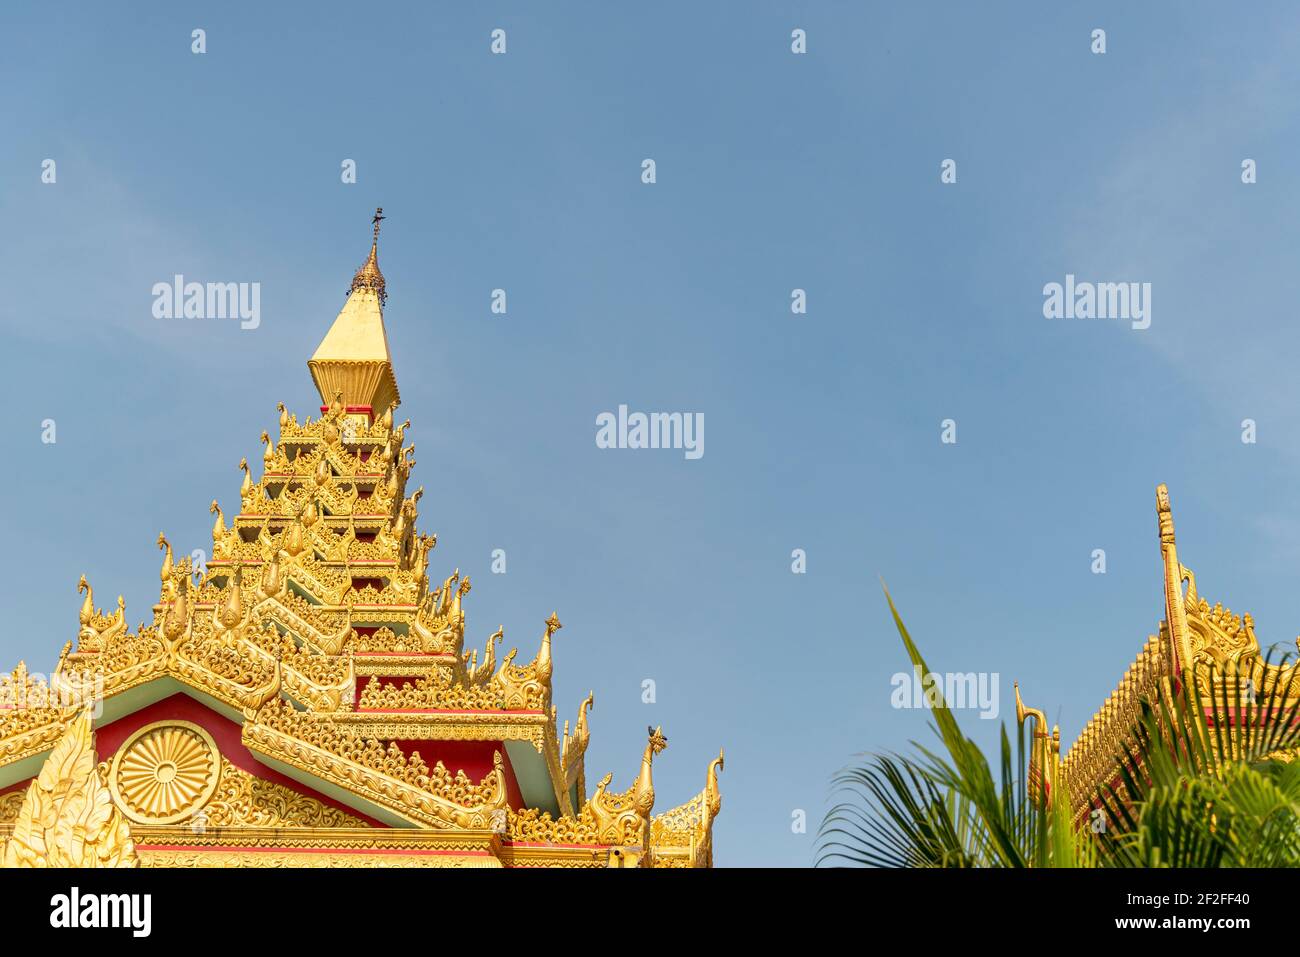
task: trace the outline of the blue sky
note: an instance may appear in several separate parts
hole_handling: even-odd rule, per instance
[[[594,688],[589,777],[634,775],[648,723],[662,724],[671,744],[654,769],[663,808],[695,794],[719,745],[728,752],[716,838],[719,864],[808,865],[832,773],[855,754],[928,738],[926,714],[890,707],[890,678],[905,662],[879,589],[882,575],[934,667],[999,673],[1003,719],[1012,719],[1011,679],[1073,739],[1155,628],[1162,612],[1153,488],[1169,483],[1181,550],[1205,597],[1254,614],[1262,643],[1289,642],[1300,627],[1297,334],[1298,10],[1266,3],[1246,14],[1207,4],[663,4],[651,5],[168,5],[5,8],[0,36],[0,228],[6,468],[0,659],[47,671],[76,629],[78,575],[85,571],[104,605],[122,591],[133,624],[157,597],[158,530],[184,549],[210,546],[208,501],[236,508],[241,455],[255,462],[280,400],[303,415],[318,403],[304,363],[336,314],[368,246],[370,212],[383,205],[388,334],[418,460],[422,528],[439,533],[432,572],[471,574],[467,640],[478,646],[501,623],[525,656],[558,610],[556,697],[563,718]],[[150,287],[178,273],[202,281],[260,281],[262,325],[154,320]],[[1152,283],[1152,326],[1044,319],[1042,287],[1065,278]],[[623,403],[640,410],[703,412],[707,453],[597,449],[594,417]],[[966,715],[965,726],[991,745],[997,724]],[[791,289],[807,289],[808,315],[790,314]],[[507,289],[508,315],[489,312],[491,289]],[[492,549],[507,549],[508,574],[489,573]],[[490,55],[489,32],[507,30],[508,53]],[[807,30],[808,54],[789,52],[793,28]],[[1242,159],[1257,160],[1258,184],[1241,184]],[[957,184],[939,183],[943,159],[958,161]],[[207,30],[207,54],[189,52],[193,28]],[[944,418],[958,422],[957,444],[939,443]],[[1090,573],[1093,549],[1107,550],[1107,575]],[[791,574],[792,549],[807,550],[807,574]],[[1241,443],[1242,419],[1257,420],[1258,443]],[[641,184],[642,159],[657,161],[657,184]],[[40,183],[43,159],[57,161],[57,184]],[[357,184],[340,183],[340,163],[357,161]],[[1107,54],[1089,52],[1096,27],[1107,30]],[[57,444],[40,443],[45,418],[57,420]],[[657,703],[641,703],[642,679],[656,681]],[[791,833],[796,809],[808,814],[808,833]]]

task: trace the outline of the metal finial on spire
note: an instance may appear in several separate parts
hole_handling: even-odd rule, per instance
[[[372,248],[368,260],[357,272],[353,279],[350,291],[367,288],[372,289],[376,292],[382,304],[386,303],[386,294],[385,281],[377,262],[377,245],[381,222],[386,218],[380,206],[372,218],[373,230]]]

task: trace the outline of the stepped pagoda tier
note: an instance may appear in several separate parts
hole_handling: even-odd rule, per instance
[[[378,262],[379,211],[374,220],[374,242],[341,311],[308,364],[322,401],[319,416],[300,419],[280,404],[276,439],[264,431],[261,476],[244,460],[239,512],[227,517],[214,500],[211,559],[198,568],[161,534],[160,594],[148,621],[130,630],[122,600],[105,613],[83,575],[78,637],[65,645],[49,681],[30,676],[23,664],[0,678],[0,840],[6,865],[710,867],[722,753],[701,774],[702,791],[683,805],[658,813],[652,765],[668,743],[661,729],[650,728],[639,766],[617,789],[608,773],[591,790],[585,765],[593,697],[577,702],[560,728],[552,696],[553,650],[562,623],[551,613],[522,659],[499,628],[477,647],[465,647],[469,576],[445,567],[430,581],[436,537],[416,528],[423,488],[409,488],[416,456],[395,413],[400,398],[384,326],[386,288]]]
[[[1117,686],[1062,758],[1058,728],[1048,733],[1044,711],[1025,707],[1016,688],[1018,718],[1022,723],[1031,717],[1035,720],[1027,785],[1032,798],[1044,803],[1055,799],[1052,785],[1069,800],[1074,822],[1080,826],[1094,809],[1099,791],[1107,785],[1123,798],[1126,792],[1118,769],[1132,731],[1141,719],[1143,703],[1162,691],[1165,700],[1186,681],[1213,727],[1221,727],[1226,736],[1235,735],[1234,726],[1244,720],[1256,689],[1277,689],[1288,702],[1300,693],[1300,676],[1294,664],[1271,664],[1263,658],[1251,614],[1237,615],[1216,602],[1213,606],[1199,594],[1194,573],[1179,561],[1168,489],[1162,484],[1157,489],[1157,512],[1162,564],[1165,616],[1154,635],[1150,636]]]

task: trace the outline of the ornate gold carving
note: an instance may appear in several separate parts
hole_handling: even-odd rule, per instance
[[[138,865],[129,827],[114,805],[97,767],[90,711],[86,708],[73,719],[27,791],[11,836],[4,848],[5,867],[130,867]]]
[[[109,616],[94,607],[93,591],[83,573],[78,584],[78,591],[85,594],[79,617],[80,621],[79,642],[81,650],[88,652],[98,651],[114,639],[125,633],[126,629],[123,597],[119,595],[117,611]]]
[[[309,796],[251,774],[224,760],[218,782],[210,801],[201,808],[203,826],[210,827],[339,828],[366,827],[365,822],[339,809],[325,804]]]
[[[590,806],[603,838],[610,844],[648,843],[648,829],[655,798],[652,776],[652,764],[654,755],[663,751],[668,743],[660,729],[651,727],[649,731],[649,740],[644,753],[640,773],[632,788],[620,794],[611,794],[606,790],[612,776],[608,774],[600,781],[590,801]]]
[[[506,709],[515,710],[532,709],[549,710],[551,701],[551,678],[553,667],[551,652],[552,637],[562,626],[556,614],[552,614],[546,621],[546,626],[539,650],[533,662],[523,668],[512,665],[514,650],[509,654],[494,679],[493,684],[498,688]]]
[[[711,762],[708,768],[705,789],[690,802],[655,817],[651,823],[652,867],[712,867],[712,823],[721,810],[721,798],[717,776],[724,766],[724,753],[720,750],[718,757]]]
[[[464,630],[463,598],[469,593],[471,586],[468,576],[461,581],[458,568],[438,590],[426,596],[420,604],[419,611],[411,622],[410,629],[415,641],[412,649],[428,653],[460,655]],[[368,602],[373,603],[379,596],[365,596]],[[400,539],[403,533],[395,527],[394,535]],[[417,500],[422,490],[417,490],[416,494],[411,501]],[[399,525],[403,519],[399,514]]]
[[[552,663],[551,654],[551,637],[562,625],[553,613],[546,622],[546,629],[536,658],[527,666],[512,665],[518,649],[511,649],[494,675],[485,677],[480,664],[467,681],[464,674],[454,674],[449,671],[435,671],[413,683],[405,681],[400,687],[371,679],[362,690],[359,707],[364,710],[391,711],[424,710],[490,710],[547,712],[550,708]],[[454,591],[457,596],[453,601],[454,613],[458,613],[459,592],[453,588],[457,576],[453,574],[441,591]],[[492,649],[493,639],[489,639],[488,652]],[[459,586],[465,590],[467,580]]]
[[[503,626],[499,626],[497,630],[487,640],[484,652],[483,661],[479,663],[477,650],[473,649],[462,656],[462,665],[464,669],[465,683],[472,685],[480,685],[488,681],[492,677],[495,666],[495,650],[505,636]]]
[[[447,714],[373,712],[336,713],[329,718],[339,729],[367,738],[382,740],[444,741],[520,741],[529,743],[537,752],[543,752],[552,731],[545,716],[538,713],[497,714],[468,711]]]
[[[506,707],[506,699],[497,686],[482,687],[468,686],[457,683],[449,672],[440,670],[421,677],[415,683],[403,682],[400,687],[394,684],[386,685],[377,678],[371,678],[362,689],[358,706],[363,711],[463,710],[496,711],[511,710]],[[535,707],[530,709],[519,708],[514,710],[541,710]]]
[[[502,845],[497,832],[486,829],[449,829],[342,827],[312,827],[215,826],[209,822],[202,829],[189,826],[137,826],[136,842],[143,866],[172,866],[279,867],[284,866],[385,867],[500,867]],[[574,854],[567,848],[543,855],[563,861]]]
[[[0,796],[0,824],[13,824],[18,818],[26,794],[26,790],[16,790]]]
[[[502,866],[498,859],[489,855],[439,855],[415,853],[403,854],[354,854],[323,851],[244,852],[237,850],[210,851],[199,849],[173,850],[149,850],[141,852],[147,867],[186,868],[356,868],[360,867],[447,868],[496,868]]]
[[[418,754],[408,757],[392,742],[386,748],[376,739],[363,739],[337,727],[332,721],[298,713],[286,704],[271,703],[258,714],[257,720],[244,725],[243,740],[250,749],[344,785],[366,798],[430,826],[490,827],[495,812],[507,807],[504,765],[499,751],[494,756],[494,769],[477,785],[460,770],[453,775],[440,761],[430,769]]]
[[[594,794],[576,815],[562,815],[557,818],[534,808],[508,812],[507,832],[513,841],[579,844],[645,848],[650,838],[650,816],[655,802],[651,767],[654,755],[663,751],[668,744],[660,729],[651,728],[639,775],[633,787],[624,792],[612,795],[607,789],[613,774],[608,774],[600,781]]]
[[[60,695],[43,680],[33,678],[28,672],[25,663],[20,661],[11,674],[0,674],[0,765],[11,763],[48,750],[65,732],[65,705],[72,703]]]
[[[547,843],[605,845],[614,842],[605,840],[599,825],[589,807],[584,806],[579,815],[554,818],[550,813],[531,808],[509,811],[507,817],[507,833],[512,841]],[[620,835],[611,835],[616,841]]]
[[[585,701],[561,752],[552,697],[552,640],[561,623],[551,615],[533,661],[519,666],[516,648],[501,656],[501,628],[480,648],[464,654],[465,606],[471,582],[457,570],[431,588],[428,563],[437,538],[416,528],[423,489],[408,492],[416,448],[405,441],[411,421],[394,424],[398,395],[384,332],[376,240],[341,313],[308,364],[326,407],[319,419],[300,418],[278,403],[279,435],[264,434],[260,477],[241,459],[238,512],[228,518],[212,501],[212,559],[201,572],[161,534],[160,594],[151,619],[129,632],[122,601],[108,614],[97,608],[85,578],[77,644],[67,643],[48,688],[30,680],[21,666],[0,683],[0,767],[49,752],[67,728],[66,703],[111,699],[165,678],[244,723],[244,741],[251,749],[356,795],[375,814],[384,808],[409,822],[444,835],[493,819],[506,807],[504,761],[479,783],[392,748],[392,740],[528,742],[537,754],[518,753],[549,779],[559,820],[527,809],[516,816],[515,829],[625,847],[624,863],[651,859],[641,849],[653,797],[647,760],[634,788],[618,796],[601,787],[588,801],[584,767],[592,699]],[[148,821],[191,812],[157,777],[162,765],[132,751],[121,782],[123,806]],[[521,846],[511,860],[589,866],[598,859],[588,851],[535,853]]]
[[[590,692],[587,698],[580,704],[574,736],[570,739],[568,722],[565,723],[563,747],[561,753],[561,763],[563,771],[564,789],[567,791],[577,783],[583,771],[583,760],[590,737],[590,731],[587,715],[594,706],[594,692]]]
[[[221,761],[220,754],[210,735],[202,728],[189,722],[172,720],[154,723],[138,730],[127,739],[115,754],[108,773],[109,786],[118,805],[129,818],[140,823],[168,824],[188,819],[207,802],[217,787]]]

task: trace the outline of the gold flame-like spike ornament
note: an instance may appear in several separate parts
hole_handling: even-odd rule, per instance
[[[114,805],[109,790],[98,772],[90,710],[85,708],[72,721],[27,791],[11,838],[4,847],[4,867],[134,867],[139,865],[128,824]]]

